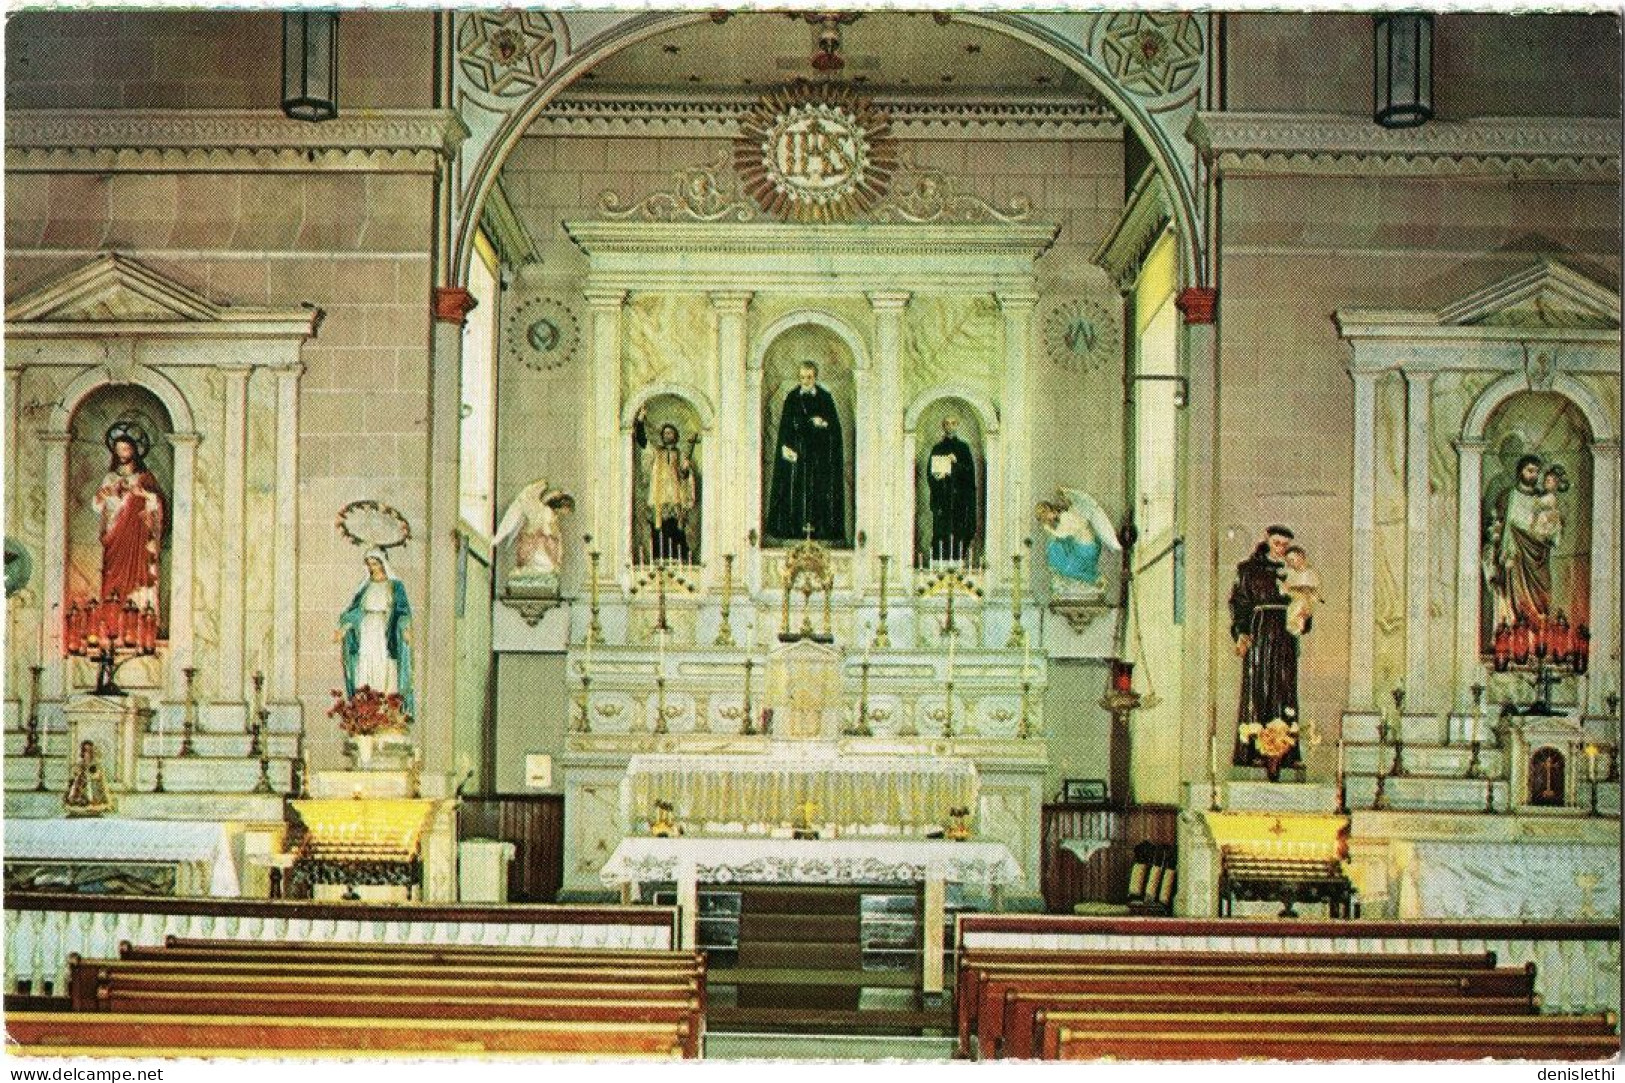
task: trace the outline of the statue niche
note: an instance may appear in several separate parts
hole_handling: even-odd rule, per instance
[[[840,336],[820,324],[807,323],[788,328],[769,345],[763,359],[762,446],[763,534],[767,545],[791,545],[810,538],[834,548],[851,548],[854,528],[856,416],[852,353]]]
[[[1486,428],[1488,450],[1484,470],[1483,506],[1481,644],[1485,656],[1520,655],[1542,627],[1576,634],[1589,620],[1589,591],[1591,575],[1591,433],[1580,407],[1556,392],[1523,392],[1510,397],[1496,409]]]
[[[703,473],[700,416],[691,403],[675,394],[656,394],[638,407],[632,425],[633,464],[631,546],[634,563],[645,564],[661,561],[700,563]]]
[[[920,451],[915,465],[916,509],[916,564],[923,566],[932,561],[956,561],[978,567],[982,562],[986,524],[985,501],[987,468],[984,436],[978,415],[968,403],[956,398],[941,398],[927,406],[920,414],[918,425]]]

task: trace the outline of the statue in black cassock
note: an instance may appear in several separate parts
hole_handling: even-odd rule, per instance
[[[958,418],[950,415],[942,421],[943,437],[932,447],[927,464],[932,530],[931,555],[932,559],[960,559],[969,557],[976,536],[978,513],[976,470],[970,447],[957,436]]]
[[[838,545],[845,545],[844,449],[841,426],[832,394],[817,382],[817,367],[809,361],[801,363],[798,384],[786,397],[779,427],[765,533],[781,540],[797,540],[809,537]]]
[[[1296,766],[1302,759],[1297,741],[1299,639],[1286,624],[1290,597],[1284,589],[1286,552],[1293,542],[1293,532],[1283,526],[1270,526],[1252,554],[1237,565],[1237,577],[1230,596],[1231,632],[1242,667],[1237,734],[1232,763],[1241,766],[1265,766],[1273,776],[1280,767]],[[1259,731],[1277,719],[1291,729],[1293,741],[1280,757],[1272,757],[1259,741],[1269,739]],[[1309,617],[1300,634],[1309,632]]]

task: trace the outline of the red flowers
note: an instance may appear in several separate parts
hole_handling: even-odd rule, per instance
[[[336,701],[326,714],[338,718],[340,730],[352,737],[404,731],[409,719],[405,712],[403,698],[397,693],[384,693],[364,685],[348,698],[339,690],[330,690]]]

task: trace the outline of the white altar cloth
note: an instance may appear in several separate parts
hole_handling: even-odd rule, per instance
[[[9,819],[4,823],[4,857],[6,861],[174,863],[178,868],[176,894],[193,896],[238,897],[242,893],[228,832],[221,823],[133,820],[114,818],[76,819]]]
[[[675,881],[690,877],[701,883],[776,883],[877,884],[916,883],[931,880],[993,888],[1022,882],[1022,871],[1006,845],[990,841],[949,841],[910,839],[840,839],[678,838],[628,837],[621,842],[599,875],[607,886]]]
[[[946,757],[836,756],[832,747],[823,756],[815,746],[765,755],[636,755],[630,759],[621,791],[628,824],[649,821],[657,800],[671,801],[676,821],[707,824],[794,824],[802,821],[802,806],[809,800],[818,806],[811,820],[843,826],[884,824],[894,831],[946,825],[951,807],[975,810],[978,785],[976,768],[970,760]]]

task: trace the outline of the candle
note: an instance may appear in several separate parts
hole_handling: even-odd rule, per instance
[[[1597,780],[1597,772],[1596,768],[1598,752],[1598,747],[1594,744],[1589,744],[1584,748],[1588,763],[1588,781],[1594,784]]]
[[[1023,637],[1023,649],[1022,668],[1021,673],[1023,682],[1029,679],[1030,649],[1030,641],[1027,637]]]
[[[952,683],[956,636],[950,632],[949,639],[947,669],[947,679],[949,683]]]

